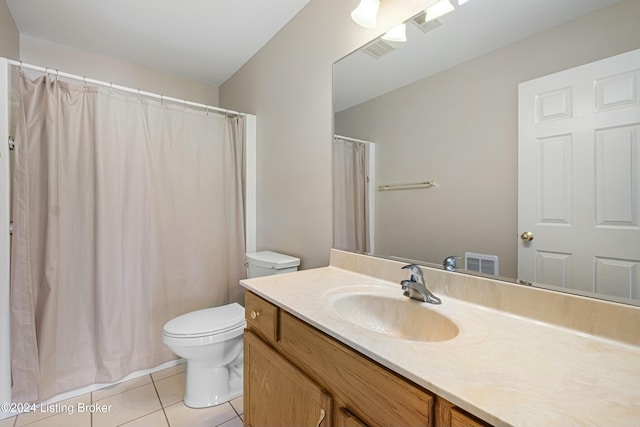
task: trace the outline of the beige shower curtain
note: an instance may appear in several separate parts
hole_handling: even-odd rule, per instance
[[[114,93],[109,90],[62,82],[43,77],[35,81],[21,75],[21,108],[16,141],[13,202],[14,218],[11,291],[13,400],[17,402],[38,401],[90,384],[115,381],[138,369],[151,368],[175,357],[161,341],[163,324],[173,317],[192,310],[242,300],[238,280],[244,277],[244,140],[242,120]]]
[[[334,227],[334,247],[340,249],[361,252],[367,251],[367,203],[365,157],[365,144],[361,142],[347,141],[335,137],[333,144],[333,185],[334,213],[333,217]]]

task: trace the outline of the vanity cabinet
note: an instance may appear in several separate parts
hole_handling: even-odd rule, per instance
[[[425,390],[254,294],[248,291],[244,294],[247,325],[245,333],[244,380],[244,426],[334,426],[338,427],[399,426],[445,427],[450,426],[487,426],[487,424],[465,424],[466,420],[477,422],[453,405]]]

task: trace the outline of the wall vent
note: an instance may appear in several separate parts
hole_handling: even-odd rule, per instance
[[[465,269],[471,271],[479,272],[484,274],[493,275],[499,275],[499,260],[498,256],[492,255],[474,253],[470,252],[466,252],[464,257],[465,259]]]
[[[382,39],[378,39],[361,48],[361,50],[368,54],[376,59],[378,59],[398,49],[398,46],[392,42],[386,41]]]
[[[423,32],[426,33],[442,25],[442,21],[435,19],[425,22],[426,17],[426,13],[422,13],[411,20],[412,23]]]

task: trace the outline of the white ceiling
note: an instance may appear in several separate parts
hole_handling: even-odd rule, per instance
[[[179,75],[195,80],[219,86],[230,77],[259,50],[290,20],[307,4],[310,0],[134,0],[7,0],[8,6],[20,33]]]
[[[407,43],[398,43],[398,49],[379,59],[375,59],[362,51],[357,50],[337,63],[334,68],[334,110],[338,112],[367,101],[460,64],[473,58],[523,39],[614,3],[620,0],[470,0],[459,7],[457,0],[452,2],[456,6],[456,10],[440,18],[442,25],[425,34],[414,25],[407,25]]]

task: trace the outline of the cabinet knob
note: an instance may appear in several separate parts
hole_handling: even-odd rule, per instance
[[[251,319],[255,319],[254,320],[260,315],[260,312],[258,311],[252,310],[250,314]]]

